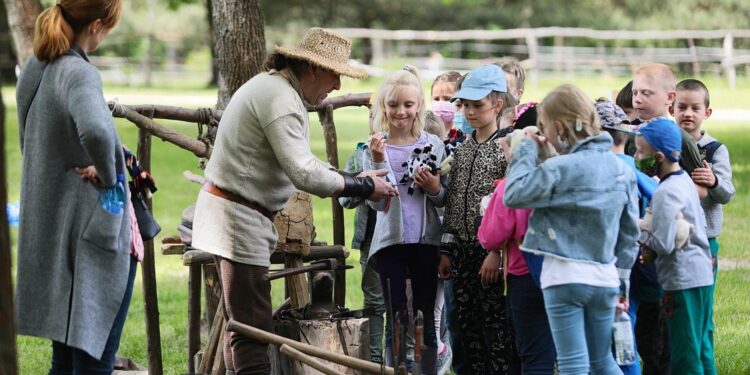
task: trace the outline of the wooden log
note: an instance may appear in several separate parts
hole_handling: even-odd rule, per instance
[[[310,194],[302,191],[297,191],[290,196],[282,210],[277,213],[274,219],[274,226],[277,228],[278,238],[276,249],[291,254],[305,255],[309,254],[314,231],[313,222],[312,198]]]
[[[223,343],[221,340],[221,332],[224,331],[225,322],[224,317],[224,308],[222,302],[217,309],[213,321],[214,323],[211,327],[211,329],[205,349],[203,350],[203,354],[198,369],[197,373],[208,373],[213,367],[213,362],[217,351],[223,351]]]
[[[328,98],[316,105],[307,106],[308,112],[318,112],[322,110],[326,110],[329,106],[333,110],[344,107],[359,106],[368,106],[369,104],[372,93],[355,93],[351,94],[347,94]]]
[[[163,374],[159,318],[158,301],[155,269],[154,248],[154,244],[153,240],[144,241],[144,248],[143,259],[141,264],[142,270],[142,278],[144,293],[144,306],[146,322],[148,361],[149,373],[152,375],[159,375]],[[151,170],[150,166],[151,162],[151,137],[148,131],[144,129],[139,129],[139,137],[137,153],[141,166],[142,170]],[[151,198],[145,197],[149,210],[152,210]]]
[[[347,356],[364,360],[370,360],[369,333],[369,319],[350,319],[333,321],[327,320],[302,320],[298,321],[300,333],[301,341],[314,347]],[[334,364],[333,367],[342,374],[352,375],[359,373],[348,366],[340,364]],[[299,366],[298,370],[303,370]],[[312,374],[316,374],[313,370]]]
[[[314,369],[327,375],[337,375],[341,374],[338,370],[321,363],[315,359],[283,343],[280,350],[282,353],[292,358],[297,361],[313,368]]]
[[[185,253],[187,246],[183,243],[175,244],[177,243],[162,243],[161,247],[161,251],[163,255],[181,255]]]
[[[287,289],[292,308],[301,308],[307,305],[310,301],[310,296],[306,274],[302,273],[286,277],[287,285]],[[304,267],[304,263],[300,255],[286,253],[285,267],[286,269]]]
[[[188,303],[188,374],[195,372],[195,364],[194,359],[195,355],[200,349],[200,332],[201,328],[200,324],[201,312],[200,302],[202,278],[201,275],[201,265],[195,264],[189,266],[189,275],[188,282],[189,286]]]
[[[211,147],[207,144],[168,128],[157,123],[150,118],[143,115],[133,110],[127,106],[117,104],[110,102],[110,106],[114,117],[124,117],[137,126],[142,130],[145,130],[157,137],[174,144],[181,148],[189,151],[199,157],[210,157],[211,151]]]
[[[332,352],[299,342],[267,332],[245,324],[230,320],[227,325],[227,330],[239,333],[259,341],[277,345],[281,345],[286,344],[306,354],[333,362],[341,364],[345,366],[371,374],[381,374],[381,366],[376,363]],[[390,367],[385,367],[382,373],[390,375],[394,375],[394,370]]]

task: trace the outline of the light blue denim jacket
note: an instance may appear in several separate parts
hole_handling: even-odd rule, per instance
[[[370,260],[381,249],[389,246],[403,243],[403,234],[404,230],[401,209],[400,198],[397,196],[384,199],[377,202],[367,201],[368,205],[378,211],[375,229],[370,250]],[[424,194],[425,219],[421,231],[421,238],[420,243],[430,245],[439,246],[442,234],[441,224],[436,207],[442,207],[445,203],[447,192],[446,179],[441,177],[440,190],[437,195]],[[390,181],[399,181],[392,170],[386,154],[386,160],[381,163],[373,163],[371,152],[364,151],[365,164],[365,170],[389,169],[386,178]],[[438,166],[446,157],[444,144],[438,137],[427,133],[427,143],[432,144],[434,153],[437,158],[436,162]]]
[[[532,253],[594,263],[608,264],[617,258],[615,263],[621,278],[627,278],[637,256],[638,248],[636,241],[639,235],[636,179],[632,169],[610,151],[612,140],[609,134],[604,132],[588,138],[574,144],[568,154],[551,158],[537,165],[538,145],[529,139],[524,139],[510,165],[504,197],[505,205],[512,208],[534,208],[521,249]]]

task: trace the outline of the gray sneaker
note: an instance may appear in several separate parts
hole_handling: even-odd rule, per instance
[[[438,354],[437,365],[438,375],[443,375],[447,374],[450,368],[452,361],[452,350],[450,346],[446,344],[444,348],[445,348],[443,352]]]

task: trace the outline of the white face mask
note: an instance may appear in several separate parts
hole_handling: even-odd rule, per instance
[[[570,150],[571,146],[568,142],[567,140],[564,140],[558,137],[558,142],[559,148],[558,152],[561,154],[567,154]]]

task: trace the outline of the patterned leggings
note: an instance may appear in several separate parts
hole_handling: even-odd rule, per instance
[[[486,287],[482,286],[479,276],[479,272],[487,251],[473,243],[460,242],[455,249],[453,263],[453,285],[457,308],[455,328],[461,331],[463,351],[466,355],[466,374],[521,374],[520,360],[517,354],[506,310],[506,301],[504,296],[502,279]]]

